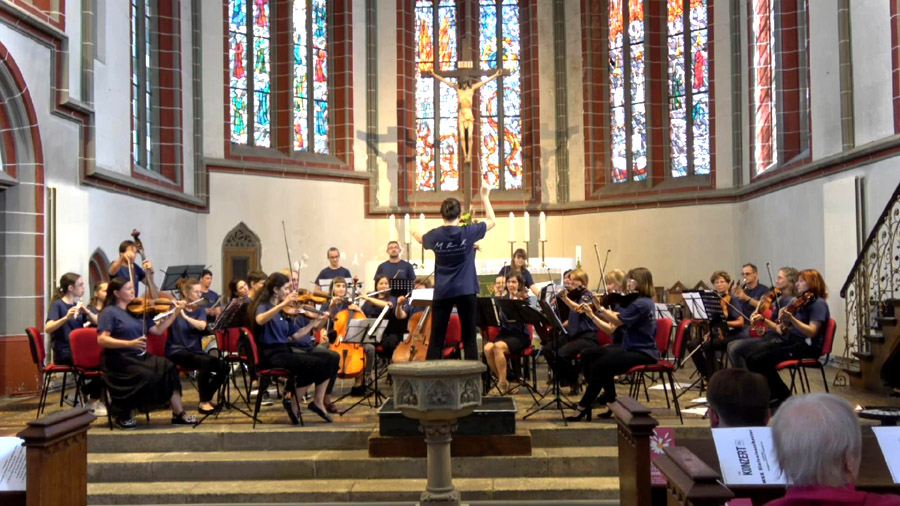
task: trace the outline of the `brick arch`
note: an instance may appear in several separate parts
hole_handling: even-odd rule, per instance
[[[4,213],[0,214],[0,232],[23,232],[23,234],[0,234],[0,240],[6,241],[4,249],[6,257],[0,261],[0,279],[11,279],[11,273],[32,272],[34,275],[16,276],[18,284],[10,288],[0,287],[0,313],[7,316],[0,321],[0,396],[37,388],[37,380],[34,366],[30,362],[25,327],[34,325],[41,328],[44,317],[44,271],[45,267],[44,236],[44,173],[41,135],[32,99],[21,70],[5,45],[0,42],[0,142],[3,146],[4,164],[3,183],[0,187],[0,200]],[[34,238],[22,241],[22,236]]]
[[[93,290],[98,284],[110,281],[109,270],[110,263],[106,254],[101,248],[97,248],[90,257],[89,264],[89,288],[93,293]]]

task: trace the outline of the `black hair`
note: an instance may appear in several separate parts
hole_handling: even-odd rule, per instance
[[[61,276],[58,288],[54,291],[51,302],[60,299],[66,295],[69,287],[74,286],[81,277],[81,276],[75,273],[69,272]]]
[[[451,197],[444,200],[441,205],[441,212],[442,218],[446,221],[453,221],[460,217],[461,213],[461,206],[459,200]]]
[[[136,247],[136,242],[132,240],[125,240],[120,243],[119,248],[119,253],[121,254],[127,251],[128,248],[133,246]]]
[[[104,301],[104,307],[110,307],[117,304],[117,297],[115,292],[122,290],[123,288],[130,280],[126,278],[116,277],[109,281],[107,288],[107,295]]]
[[[207,269],[203,269],[200,277],[201,279],[206,276],[209,275],[209,276],[213,276],[213,274],[211,270]]]

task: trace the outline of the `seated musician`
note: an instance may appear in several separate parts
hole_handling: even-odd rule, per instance
[[[395,308],[395,314],[398,320],[407,320],[412,315],[425,310],[427,306],[411,306],[409,303],[409,299],[405,296],[401,296],[397,298],[397,304]],[[432,288],[430,277],[419,277],[415,282],[414,289],[427,289]]]
[[[229,301],[235,299],[246,300],[249,298],[250,292],[248,283],[244,279],[237,278],[230,281],[228,286],[229,288]]]
[[[510,274],[518,274],[522,276],[525,284],[525,288],[537,296],[540,295],[540,289],[535,285],[532,274],[526,269],[527,259],[527,252],[523,249],[519,247],[514,253],[510,264],[503,266],[497,276],[503,276],[505,281]]]
[[[340,266],[341,254],[339,249],[335,247],[330,247],[327,251],[327,258],[329,262],[329,265],[322,269],[317,276],[315,280],[317,284],[321,280],[332,280],[337,277],[342,277],[346,279],[353,278],[350,272],[347,268]]]
[[[697,369],[704,379],[708,381],[711,375],[715,370],[717,362],[716,353],[725,351],[728,344],[740,338],[744,325],[745,318],[740,313],[738,307],[731,303],[729,292],[731,279],[726,271],[715,271],[710,278],[716,292],[722,301],[722,309],[725,314],[725,320],[721,322],[711,322],[710,331],[687,342],[688,350],[695,350],[700,347],[699,351],[693,352],[692,358]]]
[[[580,305],[573,315],[581,311],[606,333],[612,335],[618,327],[624,327],[622,346],[607,346],[600,349],[601,353],[594,360],[586,377],[588,384],[583,395],[576,408],[576,414],[566,419],[572,421],[578,421],[585,417],[591,420],[591,408],[596,401],[605,404],[614,402],[617,396],[614,379],[616,375],[625,373],[634,366],[652,364],[659,360],[659,352],[655,341],[657,326],[655,312],[655,305],[652,299],[654,288],[651,272],[645,268],[639,267],[629,271],[627,275],[628,290],[639,294],[638,298],[618,311],[612,311],[601,306],[596,312],[588,302]],[[608,410],[599,416],[603,418],[611,417],[612,412]]]
[[[94,320],[96,320],[103,308],[107,292],[108,282],[99,282],[94,288],[92,292],[92,296],[86,308],[89,312],[95,316]],[[86,326],[96,326],[96,321],[91,322],[90,319]]]
[[[759,274],[756,265],[751,263],[747,263],[742,266],[742,275],[744,282],[740,284],[735,284],[731,289],[731,294],[744,305],[743,313],[748,316],[757,306],[762,296],[769,291],[770,288],[758,282]],[[749,321],[745,324],[749,325]]]
[[[507,379],[507,353],[519,353],[530,345],[530,335],[527,324],[523,322],[510,323],[501,309],[500,314],[500,331],[495,341],[484,343],[484,355],[487,363],[491,370],[498,379],[498,387],[502,395],[507,395],[509,391],[509,383]],[[507,276],[507,294],[503,299],[527,300],[529,294],[525,290],[525,283],[521,274],[512,273]]]
[[[217,357],[203,352],[202,339],[208,334],[207,329],[209,315],[204,307],[196,303],[203,299],[201,282],[192,278],[187,278],[179,281],[178,287],[187,305],[178,315],[177,319],[171,325],[165,348],[166,358],[182,368],[198,371],[197,380],[200,401],[198,411],[202,414],[211,414],[215,409],[211,402],[218,389],[226,377],[226,364]]]
[[[326,411],[324,400],[329,379],[332,374],[329,361],[317,355],[293,351],[289,341],[300,337],[301,324],[282,313],[285,308],[297,302],[297,293],[292,289],[291,278],[277,271],[268,277],[263,287],[252,301],[249,310],[256,324],[254,335],[259,347],[261,367],[287,370],[291,375],[288,380],[283,401],[284,406],[293,424],[299,424],[300,403],[310,384],[315,384],[314,399],[307,407],[330,424],[333,420]]]
[[[109,282],[104,309],[100,313],[98,324],[98,343],[104,350],[101,360],[104,381],[112,401],[110,407],[115,425],[123,429],[133,429],[138,425],[131,412],[136,409],[147,411],[170,403],[172,410],[172,424],[196,424],[196,419],[184,411],[181,394],[181,383],[176,365],[165,358],[146,353],[147,340],[144,320],[133,315],[126,309],[135,298],[134,284],[126,278],[116,277]],[[174,313],[148,328],[147,332],[156,335],[162,335],[176,319],[185,306],[184,301],[176,301]]]
[[[585,312],[582,305],[591,302],[592,294],[587,288],[588,282],[588,276],[582,269],[576,269],[568,274],[570,290],[561,290],[557,297],[560,306],[569,309],[566,329],[569,335],[560,335],[560,342],[546,346],[542,346],[542,352],[547,358],[553,369],[554,374],[558,375],[561,385],[567,385],[571,387],[570,395],[579,392],[578,383],[579,370],[573,362],[579,354],[588,349],[600,346],[595,322]],[[558,352],[554,349],[558,346]]]
[[[314,333],[326,327],[330,315],[316,310],[310,305],[303,305],[293,317],[296,323],[301,327],[290,344],[294,352],[298,351],[315,355],[328,363],[327,368],[331,372],[323,401],[326,411],[333,414],[342,414],[342,411],[338,409],[332,400],[332,394],[336,381],[340,364],[340,355],[327,347],[324,343],[318,343]],[[308,292],[301,289],[297,296],[301,297]]]
[[[726,352],[733,367],[747,368],[746,358],[767,346],[778,346],[781,339],[774,329],[776,326],[774,322],[781,309],[788,306],[795,299],[795,286],[799,274],[796,269],[789,267],[784,267],[778,270],[776,281],[776,287],[780,292],[780,296],[774,298],[770,306],[772,318],[767,318],[756,308],[750,316],[751,325],[755,322],[763,322],[766,330],[764,336],[755,338],[748,336],[729,343]],[[764,294],[763,298],[769,296]]]
[[[213,278],[213,274],[209,269],[204,269],[201,274],[200,282],[201,290],[201,297],[207,300],[207,306],[204,310],[207,314],[213,317],[217,317],[222,311],[222,307],[219,301],[220,295],[211,288]]]
[[[495,297],[503,297],[507,294],[506,283],[506,275],[499,275],[495,278],[492,290],[492,295]]]
[[[398,344],[402,341],[404,332],[406,328],[406,321],[396,319],[396,311],[397,301],[390,293],[390,279],[385,275],[376,277],[375,286],[376,295],[364,298],[362,309],[367,318],[378,318],[385,306],[390,308],[385,316],[387,326],[380,342],[382,349],[380,356],[391,357]]]
[[[53,354],[52,364],[73,366],[73,360],[69,340],[71,331],[81,328],[91,323],[96,325],[97,321],[96,314],[88,310],[80,300],[85,291],[85,285],[82,276],[71,272],[63,275],[60,279],[50,304],[44,330],[49,335]],[[100,400],[102,383],[98,380],[92,380],[85,383],[83,393],[88,395],[91,400],[88,409],[97,416],[105,416],[107,411]]]
[[[600,340],[601,347],[590,348],[581,352],[580,365],[585,378],[586,378],[595,359],[603,355],[606,352],[600,351],[607,345],[612,344],[618,346],[622,345],[625,328],[621,326],[617,326],[610,337],[611,341],[607,340]],[[626,291],[626,273],[618,268],[605,273],[604,279],[608,294],[624,294]],[[602,297],[597,294],[593,294],[592,299],[593,307],[600,307],[605,305]],[[607,305],[613,312],[617,312],[621,310],[621,306],[617,302]],[[603,314],[594,311],[595,316],[602,319],[604,318]]]
[[[119,257],[109,266],[109,275],[112,277],[117,277],[132,281],[135,292],[135,297],[139,296],[139,283],[143,282],[148,283],[146,278],[148,271],[152,277],[153,271],[152,263],[148,260],[144,260],[141,267],[134,263],[137,253],[137,244],[132,240],[125,240],[120,243],[119,250]]]
[[[776,346],[769,346],[755,352],[747,357],[747,367],[752,371],[760,373],[768,380],[774,409],[792,394],[776,370],[777,363],[790,359],[819,358],[822,352],[827,324],[830,318],[830,311],[826,301],[827,295],[827,287],[820,273],[812,268],[800,271],[795,288],[798,298],[806,302],[796,300],[791,304],[798,306],[792,315],[790,307],[780,308],[778,317],[782,323],[773,329],[784,340]]]
[[[356,303],[355,299],[351,299],[348,294],[348,283],[343,277],[333,278],[330,292],[331,298],[330,302],[323,303],[321,310],[326,311],[331,315],[332,319],[337,320],[342,312],[346,312],[346,323],[344,328],[336,329],[332,326],[327,333],[329,341],[333,344],[339,339],[345,337],[349,325],[349,321],[354,318],[353,313],[359,313],[364,316],[365,314],[360,306]],[[356,377],[354,385],[351,389],[350,394],[357,397],[365,395],[365,381],[372,373],[375,357],[375,347],[369,343],[364,345],[366,359],[365,372]]]

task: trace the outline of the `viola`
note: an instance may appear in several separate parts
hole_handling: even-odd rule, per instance
[[[774,288],[764,295],[759,301],[756,311],[759,315],[770,309],[775,300],[779,298],[782,292],[778,288]],[[764,319],[759,319],[752,322],[749,331],[749,335],[752,337],[760,337],[764,336],[767,330],[767,326]]]
[[[785,309],[784,312],[793,315],[795,315],[797,311],[813,302],[816,298],[812,292],[807,291],[793,300]],[[783,317],[783,312],[778,318],[775,323],[781,328],[782,332],[786,330],[789,323]]]
[[[727,321],[730,320],[728,310],[731,303],[731,295],[727,293],[723,296],[719,295],[722,308],[725,320]]]
[[[405,341],[399,344],[395,350],[392,358],[393,362],[398,363],[416,361],[424,361],[427,355],[427,351],[430,343],[432,321],[431,308],[429,305],[425,311],[419,312],[410,316],[408,325],[409,335]]]

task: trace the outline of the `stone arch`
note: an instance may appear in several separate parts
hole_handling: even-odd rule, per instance
[[[233,278],[245,278],[248,272],[260,269],[261,252],[262,246],[259,238],[244,222],[240,222],[225,235],[222,245],[222,270],[221,283],[222,293],[230,295],[227,290],[227,285]]]
[[[100,283],[109,282],[109,260],[102,248],[97,248],[90,257],[89,264],[89,289],[92,293],[94,288]]]

